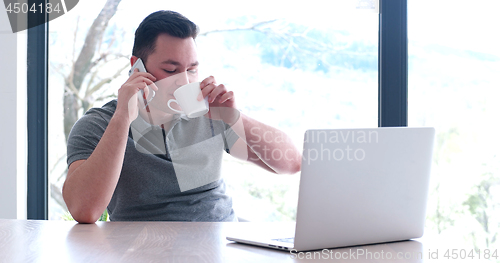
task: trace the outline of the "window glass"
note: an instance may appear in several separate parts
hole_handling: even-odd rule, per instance
[[[426,231],[428,235],[444,235],[467,241],[471,248],[482,249],[498,247],[498,233],[500,229],[500,166],[498,126],[497,122],[500,109],[498,102],[500,82],[498,76],[500,72],[500,38],[496,32],[500,21],[497,11],[500,6],[500,2],[492,0],[476,1],[471,5],[463,1],[435,1],[409,0],[408,6],[409,48],[409,126],[432,126],[436,128],[436,137]]]
[[[191,1],[187,2],[141,1],[122,0],[116,13],[110,21],[98,45],[91,61],[93,66],[83,79],[81,87],[77,91],[72,83],[75,74],[72,70],[85,42],[87,32],[103,6],[102,1],[82,1],[67,14],[50,23],[50,46],[49,163],[51,192],[50,219],[60,219],[66,210],[60,192],[66,173],[65,123],[71,127],[72,122],[68,116],[81,117],[86,109],[100,106],[117,96],[117,91],[127,78],[135,29],[149,13],[162,9],[178,11],[200,26],[200,34],[197,38],[200,80],[211,75],[235,93],[237,104],[242,113],[286,132],[301,151],[305,129],[330,128],[377,127],[378,104],[378,13],[357,8],[370,1],[310,1],[306,4],[287,1],[253,1],[246,4],[227,1]],[[294,220],[298,190],[298,175],[273,175],[251,164],[238,161],[230,156],[224,156],[223,175],[226,180],[228,193],[233,196],[234,207],[239,218],[255,221],[281,221]],[[63,101],[69,94],[73,94],[73,101]]]

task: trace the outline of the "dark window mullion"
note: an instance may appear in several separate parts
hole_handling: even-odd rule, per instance
[[[380,0],[379,45],[379,127],[407,126],[408,122],[408,52],[407,27],[407,0]]]
[[[28,135],[27,200],[27,219],[48,219],[48,154],[47,149],[48,139],[47,135],[48,119],[47,117],[48,91],[48,23],[43,22],[47,20],[47,15],[40,13],[35,14],[30,12],[28,16],[28,27],[36,21],[44,21],[38,26],[28,28],[27,37],[27,129]],[[29,0],[29,6],[42,4],[45,6],[45,0]]]

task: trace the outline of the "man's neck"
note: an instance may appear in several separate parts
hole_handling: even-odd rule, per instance
[[[157,110],[150,110],[148,106],[144,109],[140,109],[139,111],[139,115],[148,123],[154,125],[159,126],[163,125],[167,130],[173,122],[174,118],[175,115],[164,112]]]

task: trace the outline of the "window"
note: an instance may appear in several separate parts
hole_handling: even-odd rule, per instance
[[[49,162],[51,196],[50,207],[50,219],[60,219],[66,210],[60,192],[66,174],[65,121],[70,117],[63,115],[64,94],[79,94],[65,107],[76,106],[70,113],[79,118],[88,107],[98,107],[114,97],[119,87],[126,80],[135,29],[143,18],[153,11],[166,8],[180,12],[200,26],[201,31],[197,41],[200,64],[200,80],[211,75],[235,92],[238,105],[242,112],[256,119],[285,131],[301,150],[304,130],[313,128],[377,127],[378,61],[378,13],[355,9],[361,1],[340,1],[333,3],[326,1],[313,1],[307,5],[292,4],[288,1],[273,2],[273,7],[266,1],[236,6],[231,2],[214,3],[200,0],[197,4],[178,2],[165,6],[160,2],[150,1],[140,5],[133,1],[122,0],[116,13],[110,21],[96,52],[92,59],[98,65],[91,69],[78,92],[64,82],[70,79],[72,62],[76,60],[85,40],[86,32],[102,7],[102,2],[81,2],[69,13],[51,22],[50,33],[50,49]],[[226,179],[229,194],[233,196],[235,210],[241,218],[257,221],[281,221],[294,220],[297,194],[298,175],[271,175],[261,169],[226,156],[223,166],[223,175]],[[112,76],[112,81],[98,89],[92,89],[101,82]]]
[[[434,126],[437,130],[428,209],[427,234],[441,234],[465,240],[474,248],[481,249],[498,247],[498,233],[500,229],[500,157],[499,153],[500,143],[497,121],[500,110],[498,103],[500,81],[498,77],[500,70],[500,40],[495,33],[500,20],[496,12],[500,6],[498,1],[490,0],[477,1],[472,5],[467,5],[463,2],[451,1],[432,1],[410,0],[408,4],[409,52],[409,126]]]

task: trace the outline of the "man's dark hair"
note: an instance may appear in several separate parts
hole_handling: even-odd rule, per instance
[[[158,35],[165,33],[171,36],[184,39],[190,37],[195,39],[198,33],[198,26],[184,16],[174,11],[158,11],[151,14],[144,19],[136,30],[132,55],[140,58],[145,62],[150,54],[154,52],[155,45]]]

